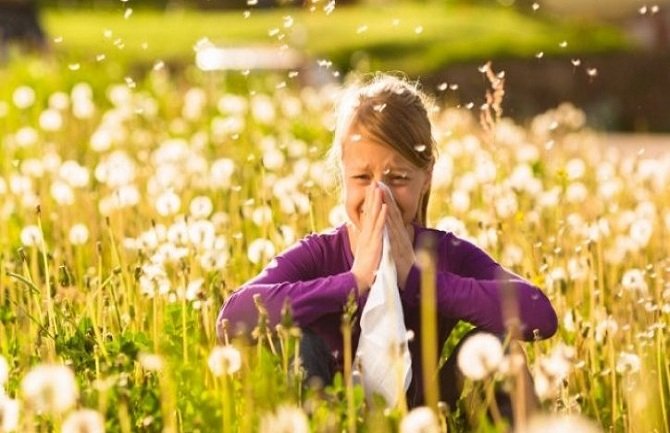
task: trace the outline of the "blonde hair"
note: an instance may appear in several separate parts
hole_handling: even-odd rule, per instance
[[[328,159],[333,167],[337,167],[338,177],[341,172],[343,145],[346,138],[354,129],[364,133],[376,142],[389,146],[418,168],[431,171],[435,160],[435,142],[432,135],[432,127],[429,117],[429,110],[432,105],[431,101],[418,87],[418,83],[412,83],[405,78],[379,72],[371,80],[353,83],[345,92],[338,106],[336,123],[333,142],[328,154]],[[426,225],[426,215],[431,185],[422,196],[415,220],[422,225]]]

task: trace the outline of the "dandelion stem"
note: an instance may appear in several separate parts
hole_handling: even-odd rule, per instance
[[[435,259],[430,245],[424,245],[417,253],[417,261],[421,269],[421,301],[420,305],[421,323],[421,340],[422,362],[424,393],[426,405],[438,413],[439,391],[437,387],[437,362],[438,358],[437,347],[437,337],[436,285]]]

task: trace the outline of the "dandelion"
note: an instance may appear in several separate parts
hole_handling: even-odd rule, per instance
[[[647,247],[653,233],[653,223],[647,219],[641,218],[635,220],[631,225],[629,233],[631,240],[641,248]]]
[[[638,355],[633,353],[625,352],[621,352],[618,356],[615,369],[618,373],[623,374],[633,374],[639,372],[641,365],[641,361]]]
[[[307,417],[303,410],[295,406],[282,405],[277,408],[275,412],[266,414],[261,418],[259,433],[309,433],[310,429]]]
[[[218,377],[225,374],[232,375],[240,369],[241,365],[241,355],[238,349],[230,345],[224,346],[217,346],[212,349],[208,359],[208,365],[211,372]]]
[[[257,226],[261,227],[266,225],[272,222],[272,215],[273,217],[272,209],[268,206],[264,205],[257,208],[253,210],[252,215],[252,220]]]
[[[15,399],[11,399],[4,395],[0,395],[0,431],[6,433],[12,432],[17,430],[19,425],[19,416],[20,408],[19,401]]]
[[[60,130],[62,126],[63,122],[62,117],[60,113],[54,109],[48,109],[43,111],[40,115],[38,122],[41,128],[45,131],[52,132]]]
[[[206,218],[210,215],[213,209],[213,205],[211,199],[206,196],[197,196],[192,199],[189,208],[190,212],[193,217],[197,219]]]
[[[273,243],[268,240],[263,238],[259,238],[251,242],[248,248],[247,255],[250,261],[255,264],[259,264],[263,260],[268,258],[274,256],[275,252],[275,248]]]
[[[621,282],[623,288],[629,292],[644,293],[648,292],[648,286],[645,280],[643,272],[639,269],[634,268],[626,271],[623,276]]]
[[[89,238],[89,231],[86,225],[81,223],[77,223],[70,228],[68,238],[71,244],[77,246],[85,244]]]
[[[105,431],[103,416],[97,411],[90,409],[82,409],[71,413],[64,421],[61,428],[61,433],[104,433]]]
[[[64,206],[73,204],[75,200],[74,192],[70,186],[66,183],[62,181],[54,181],[50,187],[50,192],[51,196],[58,205]]]
[[[35,103],[36,95],[34,89],[28,86],[18,86],[14,91],[12,95],[12,99],[16,107],[20,109],[25,109],[31,106]]]
[[[400,422],[400,433],[440,433],[441,430],[439,421],[433,410],[428,407],[423,406],[412,409]]]
[[[478,333],[465,341],[458,355],[457,363],[460,369],[465,376],[473,380],[482,380],[490,374],[496,371],[503,358],[503,351],[501,342],[496,336],[486,333]]]
[[[21,128],[15,133],[14,138],[16,145],[20,148],[26,148],[31,147],[36,144],[39,138],[38,132],[34,128],[27,126]]]
[[[163,216],[167,216],[174,215],[179,209],[181,205],[181,201],[179,197],[172,191],[166,191],[157,198],[154,205],[156,210],[159,214]]]
[[[610,316],[603,320],[599,320],[595,328],[595,333],[594,338],[599,344],[603,342],[606,336],[610,338],[616,334],[619,328],[618,323]]]
[[[164,364],[163,359],[160,355],[148,353],[140,353],[138,356],[138,360],[143,369],[147,371],[162,371]]]
[[[42,232],[37,225],[28,225],[22,229],[20,236],[21,242],[23,246],[28,247],[38,247],[42,245],[43,239]]]
[[[21,385],[22,392],[26,402],[33,407],[39,412],[46,412],[63,413],[74,405],[78,397],[78,390],[76,380],[73,371],[69,368],[62,365],[48,364],[41,364],[32,368],[22,380]]]

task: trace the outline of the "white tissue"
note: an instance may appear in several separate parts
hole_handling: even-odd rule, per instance
[[[411,358],[407,345],[407,335],[397,281],[397,272],[391,253],[387,227],[384,226],[382,256],[375,280],[371,288],[360,319],[361,333],[357,350],[357,357],[361,370],[361,379],[368,400],[374,394],[382,394],[390,408],[395,406],[400,392],[406,392],[412,379]],[[386,185],[379,183],[382,187],[388,189]]]

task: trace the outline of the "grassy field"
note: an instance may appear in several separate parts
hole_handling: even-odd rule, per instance
[[[218,45],[255,44],[285,45],[304,51],[315,58],[331,60],[341,71],[354,67],[387,70],[401,70],[413,75],[433,71],[453,62],[511,56],[531,57],[542,51],[546,55],[597,52],[626,48],[627,42],[617,29],[602,24],[564,22],[544,17],[539,13],[520,13],[517,9],[491,6],[457,6],[438,3],[394,3],[382,6],[336,7],[330,10],[324,1],[314,3],[314,10],[298,9],[249,10],[246,19],[243,11],[205,12],[178,10],[165,12],[138,10],[126,17],[121,7],[116,11],[46,10],[43,21],[49,34],[59,42],[53,45],[56,52],[72,61],[92,62],[98,54],[128,64],[150,66],[159,59],[172,64],[187,64],[193,61],[193,48],[199,40],[206,37]]]
[[[462,431],[471,401],[494,384],[513,381],[513,375],[502,367],[481,381],[471,381],[457,413],[386,411],[363,404],[361,389],[340,378],[323,395],[301,391],[300,372],[292,362],[299,333],[288,318],[275,330],[260,321],[253,346],[232,339],[217,347],[214,325],[218,308],[236,287],[259,271],[269,258],[307,233],[341,222],[338,196],[322,159],[330,141],[330,109],[337,90],[277,86],[286,77],[251,73],[244,87],[232,87],[194,69],[179,77],[160,67],[138,81],[117,80],[131,71],[84,68],[35,59],[18,61],[5,71],[0,102],[0,353],[1,415],[3,431],[37,432],[60,431],[158,432],[389,432]],[[551,339],[525,346],[545,415],[534,431],[554,431],[670,432],[667,409],[669,400],[670,246],[670,159],[619,154],[598,144],[597,135],[585,127],[583,113],[568,104],[536,117],[526,129],[503,117],[488,131],[479,126],[477,112],[443,107],[434,116],[439,151],[428,223],[475,241],[506,266],[543,287],[561,318],[559,333]],[[474,406],[471,431],[504,431],[504,427],[480,422],[486,403]]]

